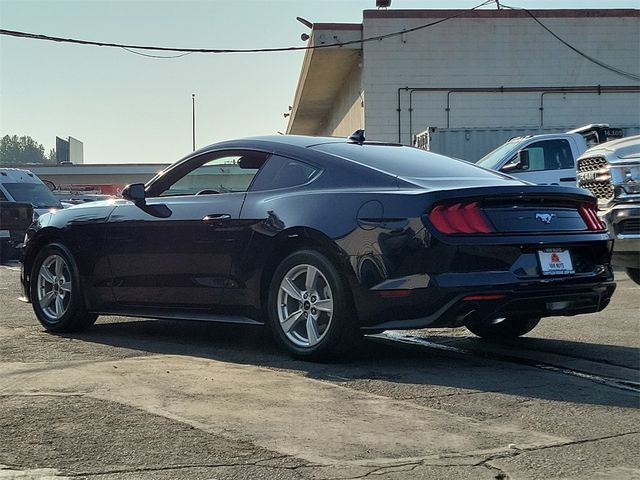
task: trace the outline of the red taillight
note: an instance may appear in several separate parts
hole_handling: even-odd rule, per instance
[[[592,231],[600,231],[606,228],[603,222],[599,218],[597,214],[596,207],[591,204],[585,203],[580,205],[579,212],[588,229]]]
[[[487,294],[483,295],[470,295],[463,298],[463,301],[472,301],[493,300],[497,300],[505,298],[506,295],[502,294]]]
[[[407,297],[411,295],[412,291],[408,289],[401,289],[399,290],[380,290],[378,293],[381,298],[403,298]]]
[[[469,203],[458,203],[447,205],[439,205],[432,209],[429,215],[429,220],[438,231],[447,234],[465,234],[492,233],[494,230],[479,207],[477,202]]]

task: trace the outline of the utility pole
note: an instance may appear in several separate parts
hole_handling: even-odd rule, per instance
[[[195,132],[196,119],[195,116],[195,94],[192,94],[192,148],[194,152],[195,150],[196,141]]]

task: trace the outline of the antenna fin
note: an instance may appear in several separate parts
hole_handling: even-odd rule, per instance
[[[362,145],[365,141],[365,133],[364,129],[357,129],[352,135],[348,137],[348,140],[353,143],[356,143]]]

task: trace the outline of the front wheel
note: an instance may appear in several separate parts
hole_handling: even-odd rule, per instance
[[[310,360],[324,360],[338,356],[351,347],[359,335],[348,290],[348,284],[330,260],[320,252],[309,250],[302,250],[294,253],[285,258],[276,269],[269,289],[268,308],[268,319],[276,341],[295,357]]]
[[[77,332],[87,329],[95,322],[97,315],[91,314],[86,311],[80,285],[80,278],[76,264],[71,254],[66,247],[58,243],[53,243],[44,247],[35,258],[30,279],[30,292],[33,309],[38,319],[45,329],[52,332]]]
[[[626,272],[627,274],[631,279],[631,280],[640,285],[640,268],[626,268]]]
[[[476,335],[482,338],[492,340],[505,340],[517,338],[530,332],[538,325],[540,318],[507,317],[503,319],[498,319],[494,322],[478,323],[467,323],[466,328]]]

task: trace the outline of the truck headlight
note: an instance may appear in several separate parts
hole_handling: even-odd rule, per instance
[[[628,194],[640,194],[640,164],[638,165],[627,165],[615,166],[611,168],[612,181],[615,186],[623,189]]]

